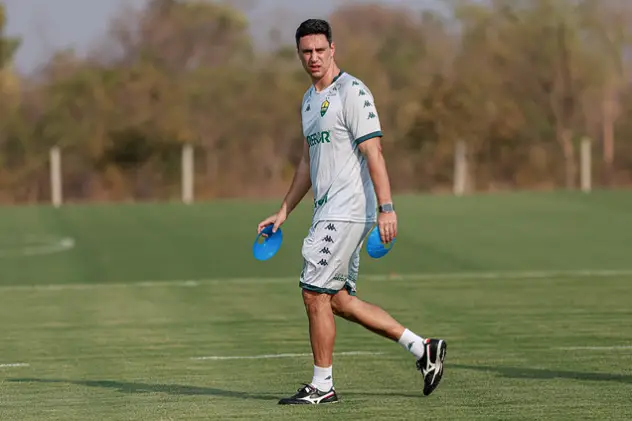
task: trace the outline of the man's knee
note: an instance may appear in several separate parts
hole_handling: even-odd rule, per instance
[[[303,289],[302,292],[303,299],[306,310],[309,313],[316,313],[322,311],[332,311],[331,295]]]
[[[331,306],[333,311],[335,315],[345,318],[351,317],[353,313],[353,305],[357,299],[355,296],[351,296],[346,289],[343,289],[334,296],[331,301]]]

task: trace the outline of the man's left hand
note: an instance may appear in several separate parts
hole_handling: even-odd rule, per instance
[[[378,227],[380,234],[381,239],[384,244],[390,243],[397,235],[397,216],[395,211],[389,212],[379,213],[378,218]]]

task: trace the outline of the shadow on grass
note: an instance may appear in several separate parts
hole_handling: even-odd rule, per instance
[[[108,380],[74,380],[52,379],[26,378],[16,378],[7,380],[16,383],[60,383],[91,387],[114,389],[118,392],[123,393],[164,393],[174,395],[203,395],[233,398],[250,400],[252,399],[256,400],[275,401],[282,397],[286,397],[294,393],[294,390],[289,390],[282,393],[252,393],[236,391],[207,387],[203,387],[173,384],[154,384],[131,382],[127,382]],[[348,392],[341,394],[341,398],[348,396],[392,396],[410,398],[417,398],[421,397],[421,391],[417,394],[396,393],[388,392],[380,393],[352,392]]]
[[[588,381],[601,381],[616,382],[632,384],[632,375],[604,373],[578,372],[570,371],[542,369],[515,367],[471,365],[457,364],[446,364],[446,372],[452,368],[490,372],[494,372],[506,378],[543,380],[554,379],[566,379]]]
[[[294,392],[292,389],[281,393],[252,393],[207,387],[172,384],[155,384],[136,382],[127,382],[111,380],[72,380],[28,378],[15,378],[7,381],[17,383],[47,383],[51,384],[60,383],[99,388],[113,389],[121,393],[164,393],[172,395],[202,395],[251,400],[275,401]],[[565,379],[587,381],[597,381],[616,382],[632,384],[632,375],[567,371],[513,367],[455,364],[446,364],[445,371],[446,377],[452,369],[472,370],[486,372],[496,373],[505,378],[538,380]],[[403,393],[386,391],[382,392],[355,391],[342,392],[340,398],[353,397],[389,396],[419,399],[422,395],[420,389],[419,393]],[[451,381],[446,378],[446,382]]]
[[[60,383],[91,387],[114,389],[121,393],[164,393],[174,395],[205,395],[246,399],[268,400],[276,398],[273,394],[260,394],[226,390],[208,387],[202,387],[174,384],[155,384],[106,380],[74,380],[52,379],[24,378],[9,379],[8,381],[22,383]]]

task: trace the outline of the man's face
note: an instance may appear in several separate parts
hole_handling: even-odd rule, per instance
[[[301,38],[299,42],[298,53],[303,66],[309,75],[315,79],[319,79],[323,77],[329,69],[333,61],[335,50],[334,43],[330,46],[325,35],[320,34],[316,35],[308,35]]]

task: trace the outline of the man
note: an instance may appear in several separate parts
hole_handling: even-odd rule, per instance
[[[304,261],[300,284],[308,318],[314,368],[312,382],[301,387],[295,395],[280,400],[278,404],[320,404],[336,402],[338,398],[333,383],[332,367],[335,332],[334,315],[359,324],[369,330],[398,343],[416,357],[416,365],[424,380],[423,394],[428,395],[437,387],[442,377],[447,344],[442,339],[424,339],[401,325],[382,309],[356,297],[356,281],[358,276],[360,252],[365,238],[377,221],[383,243],[390,243],[397,234],[397,218],[391,198],[389,180],[381,148],[382,132],[377,110],[371,92],[361,80],[339,69],[335,61],[335,47],[330,26],[325,20],[310,19],[302,23],[295,33],[298,54],[304,68],[311,78],[312,84],[304,95],[302,105],[302,124],[305,140],[301,159],[288,192],[279,211],[258,224],[258,232],[272,224],[274,233],[312,187],[314,197],[314,211],[312,225],[302,247]]]

